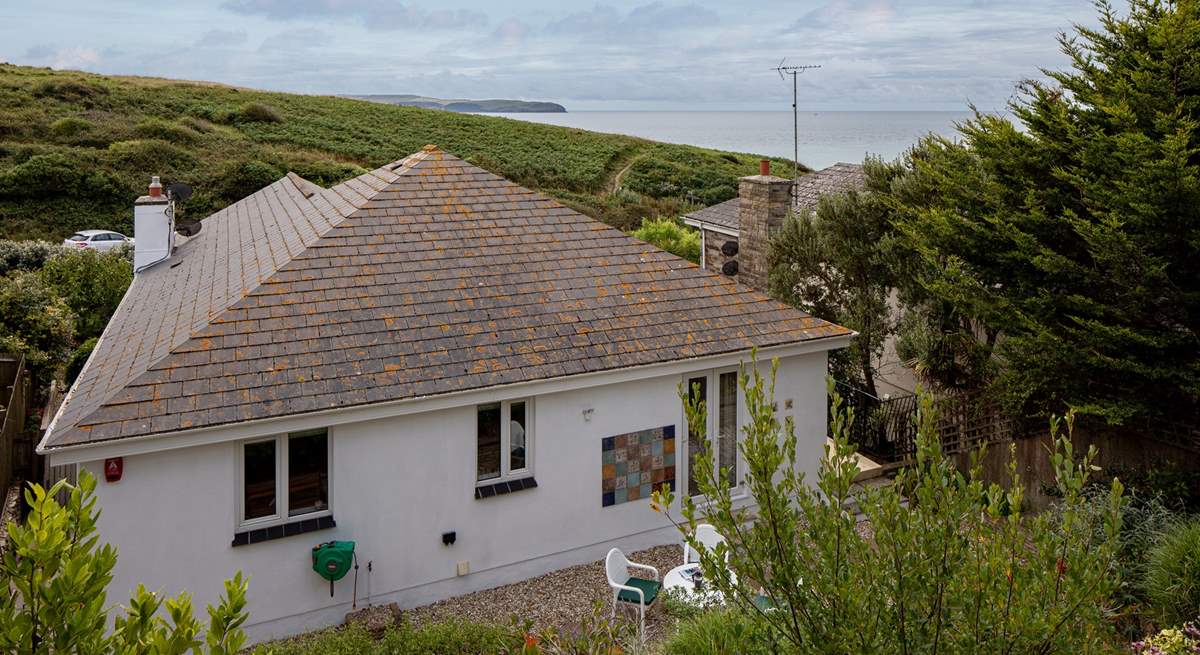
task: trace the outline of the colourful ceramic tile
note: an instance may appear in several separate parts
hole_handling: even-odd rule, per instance
[[[666,426],[602,438],[602,506],[606,507],[649,497],[652,491],[661,485],[667,485],[673,489],[675,477],[675,458],[674,426]]]

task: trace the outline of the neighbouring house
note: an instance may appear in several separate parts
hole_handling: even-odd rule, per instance
[[[839,163],[792,180],[769,176],[769,163],[764,160],[760,176],[741,179],[739,197],[684,215],[684,224],[700,229],[701,235],[701,267],[720,273],[765,293],[768,285],[770,240],[789,214],[816,211],[821,196],[865,189],[866,179],[863,165]],[[896,355],[895,338],[890,337],[877,364],[876,387],[885,398],[891,395],[911,395],[916,387],[915,373]],[[900,311],[898,296],[893,292],[891,302],[895,311]]]
[[[865,174],[862,165],[840,163],[802,176],[794,180],[770,176],[769,161],[763,160],[759,176],[742,178],[736,198],[684,215],[683,223],[701,230],[701,267],[721,273],[758,290],[765,290],[767,286],[769,242],[772,236],[783,224],[789,213],[798,214],[807,211],[815,211],[821,197],[828,194],[860,189],[865,186]],[[766,221],[756,218],[765,215]]]
[[[611,546],[633,549],[676,540],[676,532],[647,506],[651,488],[665,484],[689,494],[689,455],[700,452],[684,425],[679,386],[698,384],[709,402],[711,455],[742,479],[736,444],[746,410],[736,382],[738,367],[757,347],[761,365],[778,358],[777,411],[796,420],[800,463],[814,480],[826,434],[826,351],[846,345],[852,333],[675,257],[431,146],[328,190],[292,174],[203,220],[186,239],[172,230],[173,205],[157,183],[135,205],[137,275],[38,448],[53,467],[79,466],[97,475],[101,537],[120,550],[111,591],[119,599],[139,582],[167,593],[190,590],[199,606],[218,597],[222,580],[240,569],[250,577],[248,634],[256,641],[338,623],[353,604],[393,602],[409,607],[598,559]],[[359,570],[332,586],[312,569],[311,548],[332,540],[354,541]],[[770,179],[747,178],[742,188],[771,187]],[[767,218],[742,213],[742,225]]]

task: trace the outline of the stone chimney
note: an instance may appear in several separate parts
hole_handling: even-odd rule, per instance
[[[783,225],[790,209],[792,180],[770,175],[769,160],[761,160],[759,175],[740,178],[739,189],[738,280],[744,284],[761,291],[766,291],[768,280],[768,256],[771,239]]]
[[[148,194],[140,197],[134,203],[134,272],[138,272],[168,258],[172,250],[174,237],[173,213],[170,201],[164,193],[158,176],[153,176],[148,189]]]

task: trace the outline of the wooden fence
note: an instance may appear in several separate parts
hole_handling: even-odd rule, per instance
[[[839,383],[837,389],[846,407],[854,409],[854,421],[851,426],[849,438],[866,455],[885,462],[896,462],[911,458],[916,448],[918,398],[912,394],[878,398],[859,388]],[[937,429],[944,452],[949,455],[970,451],[984,444],[1006,441],[1021,435],[1020,422],[1004,411],[1001,405],[985,393],[945,393],[934,399],[938,418]]]
[[[18,441],[25,426],[28,396],[29,391],[24,369],[24,357],[18,354],[0,354],[0,495],[6,491],[12,480],[14,468],[20,468],[24,463],[18,450]]]

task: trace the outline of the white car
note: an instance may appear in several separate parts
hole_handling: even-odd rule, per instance
[[[91,248],[100,251],[105,251],[121,247],[127,244],[130,246],[134,246],[134,239],[115,232],[103,230],[83,230],[76,233],[64,240],[62,246],[79,249]]]

